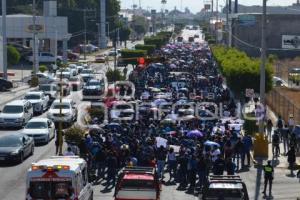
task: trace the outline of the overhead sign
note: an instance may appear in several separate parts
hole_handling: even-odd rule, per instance
[[[282,48],[285,49],[300,49],[300,36],[290,35],[282,35]]]
[[[32,33],[34,32],[34,28],[35,29],[37,33],[43,33],[45,31],[44,26],[45,25],[40,25],[36,24],[38,25],[33,26],[35,25],[29,25],[26,27],[26,31]]]
[[[239,25],[244,26],[252,26],[256,24],[256,17],[253,15],[239,15],[238,18]]]

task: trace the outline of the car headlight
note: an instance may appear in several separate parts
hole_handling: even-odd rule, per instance
[[[23,118],[17,118],[16,121],[19,122],[23,121]]]
[[[10,153],[12,155],[18,155],[19,154],[19,150],[16,150]]]
[[[4,122],[4,119],[2,118],[0,118],[0,122]]]

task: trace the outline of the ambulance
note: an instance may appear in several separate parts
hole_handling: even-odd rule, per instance
[[[42,160],[32,164],[31,168],[27,171],[26,188],[26,200],[93,200],[93,192],[92,185],[88,182],[87,163],[82,159],[77,156],[55,156],[48,159]]]

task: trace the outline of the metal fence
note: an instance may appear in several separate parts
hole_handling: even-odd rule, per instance
[[[295,105],[287,96],[285,96],[279,92],[279,88],[274,88],[274,89],[270,91],[267,95],[266,100],[267,105],[279,116],[280,115],[284,120],[286,123],[288,120],[290,115],[293,115],[294,119],[296,124],[300,124],[300,108]]]

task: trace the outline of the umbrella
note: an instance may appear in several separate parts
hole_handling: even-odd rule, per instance
[[[178,67],[174,64],[171,64],[170,67],[171,68],[175,68]]]
[[[152,88],[151,91],[154,92],[159,92],[162,91],[158,88]]]
[[[163,103],[164,103],[168,102],[164,99],[156,99],[153,103],[158,106],[159,105]]]
[[[108,124],[107,127],[109,129],[121,129],[121,125],[118,123],[113,123],[115,122]]]
[[[207,140],[204,144],[204,145],[209,146],[215,146],[219,147],[221,146],[217,143],[212,141]]]
[[[193,131],[189,131],[186,136],[189,137],[194,137],[199,138],[204,136],[203,133],[198,130],[191,130]]]

